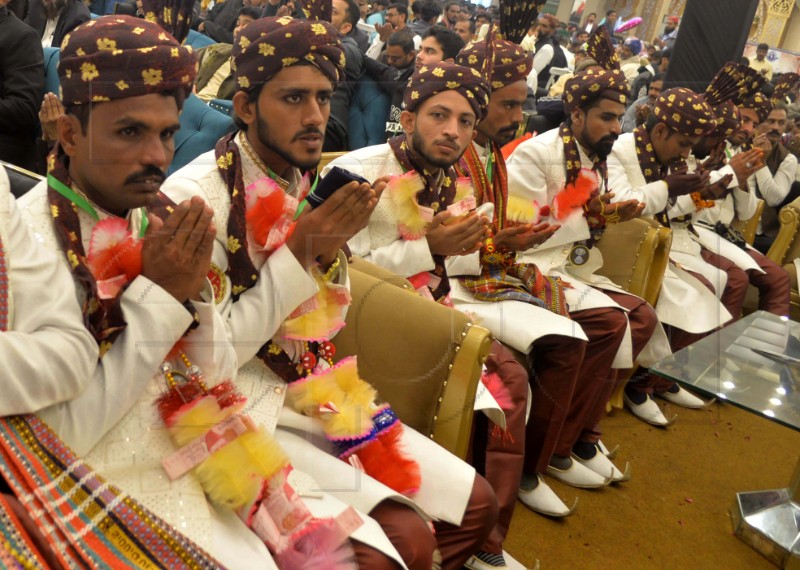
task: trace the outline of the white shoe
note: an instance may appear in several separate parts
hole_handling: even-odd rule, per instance
[[[631,401],[627,395],[624,395],[624,403],[635,416],[645,422],[658,427],[666,427],[674,423],[676,416],[669,420],[665,417],[652,397],[648,395],[644,403],[640,404],[636,404]]]
[[[560,499],[546,483],[541,476],[537,474],[538,484],[535,488],[529,491],[519,489],[518,493],[518,497],[520,501],[533,511],[552,517],[565,517],[571,515],[574,511],[577,505],[578,499],[576,498],[575,502],[571,508],[567,507],[565,503]]]
[[[630,472],[630,465],[626,461],[624,473],[613,464],[603,453],[598,451],[591,459],[585,460],[572,453],[572,458],[602,476],[610,476],[612,483],[629,481],[631,477]]]
[[[562,470],[548,464],[546,471],[547,474],[568,485],[579,488],[597,488],[607,486],[611,481],[611,472],[604,476],[599,474],[578,462],[573,460],[569,468]]]
[[[673,404],[687,408],[694,409],[700,409],[706,406],[706,402],[678,385],[678,392],[661,392],[656,395]]]
[[[619,445],[615,446],[613,449],[609,450],[607,448],[601,440],[598,440],[597,445],[601,453],[611,460],[615,458],[619,450]]]

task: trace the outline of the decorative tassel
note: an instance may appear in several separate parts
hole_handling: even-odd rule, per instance
[[[113,298],[125,284],[140,274],[142,270],[142,240],[135,237],[128,228],[128,222],[121,218],[112,217],[99,221],[92,232],[87,259],[87,263],[92,274],[98,282],[98,286],[103,287],[103,298],[109,297]]]
[[[590,199],[592,195],[599,187],[599,181],[597,175],[589,169],[583,168],[580,172],[577,179],[574,184],[567,184],[555,197],[553,203],[553,213],[557,219],[562,220],[568,217],[575,209],[582,208]]]
[[[525,200],[516,196],[509,196],[507,202],[507,210],[506,217],[507,221],[519,224],[526,224],[535,225],[539,223],[543,215],[538,202]]]
[[[364,472],[388,487],[406,496],[411,497],[417,493],[421,484],[421,478],[419,465],[401,450],[401,440],[403,425],[397,421],[390,426],[378,433],[376,437],[344,454],[341,458],[361,467]]]
[[[406,240],[413,240],[422,238],[425,234],[426,227],[430,220],[423,216],[419,206],[416,201],[416,195],[425,188],[424,180],[414,170],[391,179],[385,190],[395,208],[399,223],[401,237]]]
[[[283,324],[281,333],[284,338],[291,340],[324,340],[332,337],[345,325],[342,308],[350,304],[349,292],[340,287],[328,287],[319,273],[315,270],[314,275],[319,291],[313,299],[313,303],[301,305]]]
[[[292,197],[286,194],[280,186],[270,178],[262,178],[247,187],[245,196],[247,229],[254,243],[263,250],[273,251],[282,245],[291,234],[294,228],[293,216],[297,206],[297,201]]]
[[[375,389],[358,377],[356,358],[350,357],[342,360],[335,366],[320,373],[314,374],[290,384],[288,388],[288,395],[296,411],[321,419],[327,438],[334,440],[350,440],[365,437],[372,431],[371,409],[376,396]]]
[[[512,398],[508,390],[502,380],[497,373],[484,371],[484,372],[481,376],[481,381],[503,411],[509,411],[513,409],[513,403]]]

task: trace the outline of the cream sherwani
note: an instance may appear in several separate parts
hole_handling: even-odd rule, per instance
[[[730,166],[726,165],[712,174],[712,183],[728,174],[734,175],[729,187],[732,191],[721,200],[715,200],[715,206],[698,211],[693,215],[694,227],[698,234],[700,243],[709,250],[728,259],[745,271],[752,270],[762,273],[764,272],[747,252],[717,234],[713,229],[718,222],[726,226],[730,226],[734,219],[749,220],[755,213],[759,202],[754,191],[744,190],[739,187],[734,170]],[[739,149],[732,149],[729,144],[726,152],[728,159],[737,153]],[[754,249],[748,245],[748,250]]]
[[[411,428],[404,427],[404,449],[418,461],[421,469],[422,485],[413,502],[334,456],[318,422],[283,406],[285,383],[255,356],[267,339],[273,338],[292,355],[292,348],[275,334],[294,309],[317,292],[317,284],[284,244],[265,260],[251,256],[259,272],[258,284],[242,293],[234,304],[228,290],[219,308],[229,315],[228,324],[241,366],[236,383],[262,409],[250,409],[252,416],[274,426],[277,417],[275,436],[289,455],[294,466],[309,475],[308,482],[316,491],[325,490],[325,495],[318,499],[306,499],[306,503],[315,515],[337,514],[349,503],[358,510],[367,523],[351,536],[392,556],[401,564],[400,558],[375,521],[366,515],[382,500],[392,499],[416,508],[424,515],[458,525],[461,521],[470,496],[475,475],[474,469]],[[218,235],[212,261],[224,272],[228,265],[226,250],[230,198],[227,187],[219,173],[213,151],[203,155],[170,177],[163,189],[173,200],[183,200],[197,194],[204,197],[214,210]],[[241,155],[244,183],[248,186],[266,175],[243,151]],[[296,192],[299,176],[296,172],[287,192]],[[337,286],[347,286],[346,271],[342,271]]]
[[[168,388],[159,368],[173,346],[192,323],[192,314],[169,293],[142,275],[133,280],[122,295],[121,304],[127,327],[104,356],[98,361],[87,390],[76,398],[48,408],[38,414],[89,464],[105,477],[231,568],[244,568],[253,563],[275,567],[265,547],[229,509],[216,509],[207,501],[199,481],[191,474],[170,482],[160,462],[176,448],[156,411],[155,400]],[[202,301],[192,302],[201,324],[188,336],[184,352],[192,363],[199,366],[206,381],[211,384],[231,378],[236,370],[236,355],[228,341],[225,322],[215,309],[210,285],[206,284]],[[37,239],[57,254],[65,271],[70,271],[54,230],[46,184],[42,182],[19,200],[23,215]],[[78,213],[84,250],[88,252],[95,220],[80,208]],[[82,287],[77,283],[69,288],[78,292],[74,306],[78,311],[86,297]],[[130,227],[138,231],[142,211],[134,210],[128,217]],[[111,216],[95,206],[101,220]]]
[[[562,225],[551,238],[537,248],[532,248],[521,254],[520,261],[535,264],[548,275],[560,277],[571,286],[566,292],[566,299],[571,311],[608,307],[622,308],[599,289],[606,289],[624,293],[624,291],[608,279],[595,273],[603,264],[602,253],[596,248],[592,248],[587,263],[578,267],[568,260],[572,245],[590,237],[589,228],[582,210],[577,210],[563,220],[545,219],[541,221]],[[555,197],[564,187],[566,180],[564,150],[558,129],[554,129],[520,144],[506,162],[509,179],[509,194],[528,201],[536,201],[540,206],[552,204]],[[640,365],[649,366],[670,354],[669,343],[662,327],[658,326],[637,359]],[[633,365],[630,326],[614,363],[614,368],[628,368]],[[580,158],[584,168],[592,169],[592,161],[579,146]]]
[[[475,300],[474,295],[454,277],[461,275],[480,275],[479,253],[465,256],[447,258],[447,270],[451,287],[451,299],[455,307],[462,311],[475,316],[480,323],[490,329],[497,338],[506,344],[524,353],[529,353],[535,340],[545,335],[554,334],[588,340],[578,324],[547,309],[530,304],[516,301],[484,302]],[[367,226],[349,242],[352,253],[404,276],[409,276],[434,269],[434,261],[426,239],[402,240],[398,228],[399,222],[395,208],[388,193],[384,192]],[[333,161],[327,168],[338,166],[362,176],[371,181],[382,176],[403,174],[403,169],[387,143],[354,151]],[[485,156],[486,150],[478,147],[480,156]]]
[[[709,276],[715,286],[722,282],[723,286],[716,291],[720,296],[724,286],[725,274],[707,263],[700,256],[700,245],[684,224],[675,223],[673,227],[673,243],[669,258],[680,265],[668,264],[657,303],[655,307],[660,320],[665,323],[693,333],[700,333],[712,330],[730,320],[731,316],[718,299],[703,283],[680,267],[685,267],[693,271],[702,268],[701,274]],[[636,199],[645,203],[644,215],[654,215],[664,210],[668,201],[667,185],[664,181],[646,182],[636,153],[634,133],[625,133],[618,138],[608,159],[609,177],[609,186],[615,194],[614,201]],[[682,197],[677,200],[682,207],[686,206],[682,198],[687,198],[691,204],[691,213],[695,209],[690,197]],[[667,212],[672,217],[673,209]]]
[[[5,366],[0,388],[0,416],[31,413],[50,405],[69,400],[84,391],[90,383],[98,352],[93,338],[84,327],[80,308],[72,300],[73,283],[68,272],[57,263],[55,255],[37,243],[28,231],[17,208],[5,170],[0,165],[0,231],[5,257],[7,285],[6,301],[8,329],[0,334],[0,358]]]

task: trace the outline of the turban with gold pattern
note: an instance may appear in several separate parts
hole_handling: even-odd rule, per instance
[[[494,40],[492,47],[494,53],[492,65],[484,67],[487,54],[487,41],[483,40],[462,49],[456,58],[456,64],[477,70],[483,74],[493,90],[502,88],[516,82],[526,80],[532,69],[533,63],[533,56],[527,53],[520,45],[504,40]],[[489,72],[488,77],[486,72],[487,67]]]
[[[413,74],[404,95],[404,108],[412,113],[426,100],[440,93],[452,90],[457,92],[467,99],[478,120],[482,119],[485,115],[489,100],[490,91],[480,72],[474,69],[446,62],[442,62],[431,65],[424,65]]]
[[[282,70],[302,62],[314,66],[337,86],[344,76],[345,56],[338,33],[332,25],[326,22],[295,19],[287,16],[279,18],[261,18],[251,23],[243,29],[233,47],[232,55],[237,89],[246,90],[265,83]]]
[[[678,87],[663,91],[655,102],[652,113],[661,122],[680,134],[691,137],[707,135],[712,133],[717,127],[717,119],[711,107],[702,96],[686,88]]]
[[[568,114],[577,109],[582,108],[600,98],[606,98],[623,104],[627,103],[629,96],[629,84],[625,76],[620,70],[592,69],[587,69],[576,74],[566,82],[564,92],[562,96],[564,103],[564,110]]]
[[[190,92],[196,72],[197,63],[196,56],[191,47],[181,45],[157,24],[130,16],[118,15],[102,17],[82,24],[64,38],[58,70],[63,102],[66,106],[106,101],[172,91],[176,91],[185,96]]]
[[[751,97],[740,104],[740,108],[752,110],[756,112],[759,118],[759,122],[764,122],[767,118],[772,110],[772,103],[763,93],[757,92]]]

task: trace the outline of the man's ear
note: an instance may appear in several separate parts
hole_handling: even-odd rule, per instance
[[[582,125],[584,118],[584,114],[581,109],[576,109],[571,112],[572,123],[578,125]]]
[[[237,91],[232,98],[233,108],[236,114],[245,124],[249,125],[255,122],[256,116],[255,106],[257,101],[251,101],[249,95],[243,91]]]
[[[77,138],[87,136],[83,132],[79,119],[73,115],[69,115],[65,113],[60,116],[57,120],[57,139],[67,156],[74,156],[77,144]],[[87,135],[89,126],[91,125],[87,125]]]
[[[341,31],[340,29],[340,34],[343,36],[347,36],[351,32],[353,28],[352,24],[348,22],[343,25]]]
[[[442,61],[449,63],[455,63],[454,58],[448,58]]]
[[[416,114],[408,111],[402,111],[400,118],[400,122],[402,129],[408,136],[414,132],[416,119]]]

